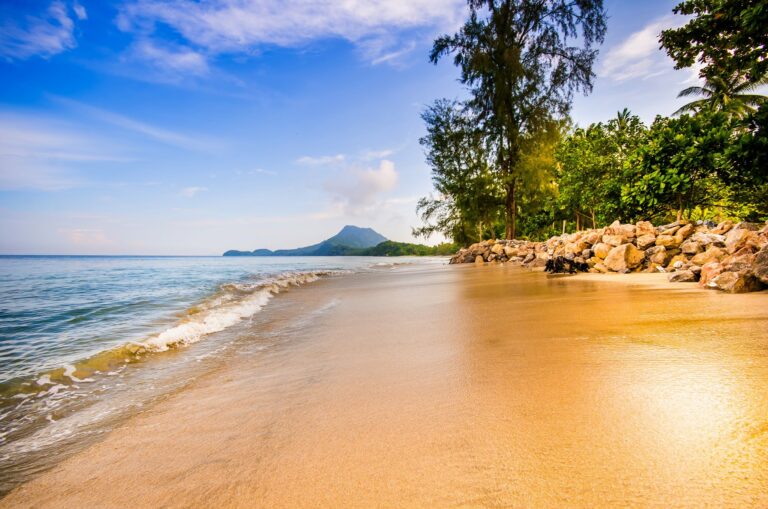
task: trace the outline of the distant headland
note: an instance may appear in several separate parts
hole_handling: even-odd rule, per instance
[[[230,250],[225,252],[222,256],[429,256],[453,254],[456,248],[453,244],[442,244],[435,246],[392,241],[370,228],[366,228],[350,225],[346,225],[335,235],[319,243],[300,248],[272,250],[266,249],[256,249],[252,251]]]

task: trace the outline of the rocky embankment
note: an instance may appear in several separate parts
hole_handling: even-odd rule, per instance
[[[622,224],[617,221],[606,228],[594,229],[553,237],[543,243],[518,240],[487,240],[462,249],[450,259],[450,263],[510,262],[554,272],[628,273],[633,272],[668,272],[670,282],[698,282],[701,286],[733,293],[757,291],[768,288],[768,224],[722,222],[718,224],[707,222],[679,222],[657,227],[645,220],[634,224]]]

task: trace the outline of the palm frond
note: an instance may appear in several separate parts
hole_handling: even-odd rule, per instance
[[[703,87],[697,86],[691,86],[679,92],[678,98],[682,97],[686,97],[694,95],[699,96],[703,96],[707,97],[711,96],[711,91]]]

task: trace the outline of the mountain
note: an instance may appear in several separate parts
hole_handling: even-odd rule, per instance
[[[334,256],[356,254],[356,252],[367,248],[372,248],[386,241],[385,237],[370,228],[362,228],[355,226],[347,225],[338,233],[332,237],[318,244],[294,249],[286,249],[273,251],[266,249],[257,249],[253,251],[242,251],[232,250],[225,252],[223,256]]]

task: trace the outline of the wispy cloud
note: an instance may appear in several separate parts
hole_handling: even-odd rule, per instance
[[[199,75],[206,75],[209,71],[208,61],[204,55],[187,47],[168,44],[164,45],[148,39],[141,39],[133,45],[129,53],[131,57],[145,62],[166,75],[184,74]]]
[[[331,165],[343,163],[346,159],[346,154],[335,154],[337,155],[315,156],[303,156],[295,161],[299,164],[309,166],[316,166]]]
[[[211,150],[220,144],[216,141],[211,139],[184,134],[164,128],[120,114],[61,97],[52,97],[55,101],[73,108],[90,116],[95,119],[120,128],[132,131],[159,142],[190,150],[199,151]]]
[[[344,39],[362,48],[364,56],[374,63],[392,62],[415,47],[413,43],[392,35],[410,30],[427,29],[432,32],[453,27],[462,19],[466,5],[464,0],[372,0],[365,2],[354,1],[320,0],[309,2],[305,0],[288,0],[276,3],[270,0],[213,0],[206,2],[187,0],[134,0],[123,5],[117,20],[118,27],[123,31],[137,34],[141,37],[159,37],[164,28],[169,28],[180,35],[188,46],[201,50],[200,54],[215,55],[226,53],[252,54],[267,46],[298,47],[314,40],[336,38]]]
[[[207,187],[192,186],[190,187],[183,188],[180,192],[181,195],[188,198],[194,198],[197,194],[208,191]]]
[[[88,163],[103,162],[125,162],[130,160],[114,145],[80,130],[72,124],[45,117],[15,113],[0,112],[0,189],[33,189],[49,191],[61,190],[83,185],[83,180],[69,168],[76,163],[78,167]]]
[[[0,56],[10,60],[22,60],[37,56],[47,58],[62,52],[76,47],[77,43],[74,34],[75,22],[71,17],[67,5],[61,1],[53,1],[42,14],[35,16],[21,16],[13,10],[15,6],[10,2],[0,7],[0,38]],[[73,4],[74,16],[83,21],[87,16],[85,8],[78,4]]]
[[[672,62],[666,54],[660,47],[659,37],[662,30],[679,26],[685,23],[685,18],[670,15],[655,20],[638,31],[631,34],[620,44],[608,50],[603,58],[598,72],[600,76],[619,82],[634,79],[647,79],[667,72],[671,72],[673,68]]]

